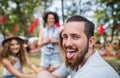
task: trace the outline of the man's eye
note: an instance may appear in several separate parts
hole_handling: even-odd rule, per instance
[[[62,39],[67,39],[67,36],[62,36]]]
[[[77,36],[73,36],[73,39],[79,39],[81,37]]]

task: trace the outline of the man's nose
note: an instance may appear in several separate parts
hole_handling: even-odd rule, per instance
[[[66,41],[66,46],[71,46],[72,44],[72,39],[70,38],[69,37]]]

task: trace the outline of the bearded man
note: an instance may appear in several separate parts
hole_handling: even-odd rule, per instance
[[[99,53],[94,51],[94,45],[95,41],[94,34],[94,24],[87,19],[81,16],[75,15],[68,19],[65,25],[64,24],[64,28],[61,32],[61,36],[60,34],[61,39],[60,44],[61,42],[61,48],[63,49],[65,57],[65,63],[62,64],[57,70],[52,73],[49,72],[44,70],[39,73],[37,77],[40,78],[67,78],[65,77],[70,76],[70,78],[120,78],[116,71],[99,55]]]

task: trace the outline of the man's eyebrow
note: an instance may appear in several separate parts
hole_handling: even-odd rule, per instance
[[[73,35],[79,35],[77,34],[70,34]]]
[[[71,34],[71,36],[81,37],[81,35],[77,34]]]
[[[66,34],[63,32],[62,31],[61,36]]]

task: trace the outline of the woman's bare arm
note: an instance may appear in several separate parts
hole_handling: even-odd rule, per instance
[[[50,71],[44,70],[38,73],[36,78],[64,78],[66,77],[62,77],[55,75],[57,74],[52,73],[48,72]]]
[[[8,59],[2,59],[1,62],[6,69],[12,74],[19,78],[36,78],[36,74],[26,74],[22,73],[15,69]]]
[[[29,67],[37,74],[39,71],[35,64],[34,65],[28,56],[28,55],[26,51],[24,55],[25,55],[26,62]]]

